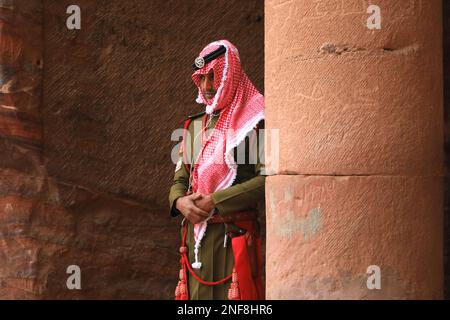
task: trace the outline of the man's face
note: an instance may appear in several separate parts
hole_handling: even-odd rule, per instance
[[[213,99],[216,93],[215,89],[214,88],[214,73],[212,69],[211,69],[208,74],[204,75],[200,75],[199,80],[200,78],[200,90],[201,88],[203,94],[207,100],[209,100]]]

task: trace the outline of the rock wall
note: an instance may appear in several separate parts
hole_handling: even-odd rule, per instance
[[[450,71],[450,44],[450,2],[446,1],[443,1],[443,29],[444,35],[443,39],[444,57],[444,99],[445,141],[444,147],[445,153],[445,181],[444,192],[445,196],[444,211],[444,237],[445,281],[444,288],[445,286],[445,298],[450,300]]]

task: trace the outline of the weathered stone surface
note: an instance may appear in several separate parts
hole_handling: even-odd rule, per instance
[[[445,261],[445,295],[446,299],[450,299],[450,72],[447,71],[450,70],[450,18],[450,2],[446,1],[443,1],[443,7],[444,35],[443,39],[444,53],[444,109],[445,129],[444,133],[445,139],[445,186],[444,190],[445,198],[444,215],[445,213],[444,226],[445,224],[444,233],[444,247],[445,251],[444,255]]]
[[[439,1],[433,1],[425,9],[419,1],[380,1],[382,24],[381,30],[369,30],[366,26],[367,8],[362,1],[326,1],[322,2],[292,1],[286,2],[268,1],[266,5],[266,43],[274,44],[267,47],[265,61],[267,121],[267,128],[280,128],[280,142],[279,173],[320,174],[417,174],[442,175],[443,114],[442,105],[442,58],[441,8]]]
[[[45,249],[32,235],[32,217],[41,203],[47,201],[47,194],[43,192],[42,131],[40,112],[42,69],[42,7],[40,1],[11,1],[0,8],[0,90],[0,250],[0,299],[21,299],[42,298],[45,293],[45,268],[41,268],[41,254]],[[35,183],[36,177],[40,182]]]
[[[267,297],[272,298],[442,298],[442,289],[443,135],[442,80],[442,1],[403,1],[381,0],[376,4],[381,8],[382,24],[381,30],[369,30],[366,26],[368,2],[330,0],[317,2],[295,1],[267,1],[265,6],[266,24],[266,43],[276,43],[266,48],[265,66],[266,88],[266,129],[280,129],[279,163],[274,176],[267,179]],[[382,291],[369,291],[365,286],[367,278],[366,269],[373,264],[382,267]]]
[[[106,298],[137,299],[148,298],[158,299],[170,297],[173,290],[173,275],[177,273],[178,267],[176,263],[178,239],[174,237],[178,229],[167,216],[165,208],[147,208],[109,196],[98,194],[69,185],[59,185],[53,181],[29,176],[22,176],[14,172],[4,172],[0,178],[0,206],[3,210],[0,221],[2,226],[0,252],[2,287],[0,294],[3,298],[80,298],[101,299]],[[66,268],[73,263],[81,268],[82,280],[82,291],[69,291],[66,286],[67,275]],[[18,294],[10,289],[20,289],[25,295]]]
[[[266,188],[267,202],[267,299],[442,299],[443,281],[443,257],[442,216],[442,180],[438,178],[388,176],[352,177],[280,176],[269,177]],[[366,285],[368,277],[367,268],[372,265],[381,267],[381,290],[369,290]]]
[[[187,115],[203,111],[203,107],[195,103],[196,89],[191,79],[193,61],[203,47],[211,41],[226,38],[235,43],[240,51],[244,68],[259,89],[263,91],[264,46],[263,37],[263,2],[258,0],[243,1],[153,1],[141,0],[132,2],[83,0],[77,2],[82,11],[82,30],[67,30],[65,23],[67,1],[45,0],[46,33],[45,40],[45,61],[46,65],[43,113],[47,167],[49,174],[61,180],[120,195],[158,206],[167,206],[167,195],[174,169],[170,155],[175,142],[170,141],[173,129],[181,128]]]

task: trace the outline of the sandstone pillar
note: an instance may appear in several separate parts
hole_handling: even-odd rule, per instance
[[[441,0],[423,1],[419,0],[337,1],[266,0],[265,9],[265,33],[266,129],[279,129],[279,160],[267,182],[266,192],[267,222],[267,299],[442,299],[443,283],[443,200],[442,187],[443,143],[442,72],[442,4]],[[380,268],[381,288],[369,289],[366,282],[373,273],[373,265]],[[370,29],[366,22],[374,12],[370,4],[378,7],[381,19],[380,29]]]

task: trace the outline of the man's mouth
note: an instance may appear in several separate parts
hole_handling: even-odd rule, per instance
[[[206,92],[205,95],[206,98],[209,99],[213,98],[215,94],[214,92]]]

